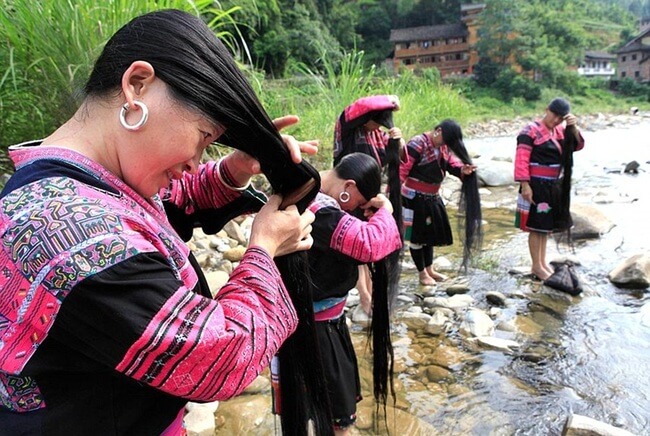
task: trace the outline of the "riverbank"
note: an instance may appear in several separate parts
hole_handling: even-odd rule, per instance
[[[582,115],[578,115],[578,125],[580,129],[587,131],[596,131],[611,128],[623,128],[631,126],[650,120],[650,112],[638,112],[635,114],[608,114],[598,113]],[[511,120],[492,120],[485,122],[470,122],[463,130],[466,138],[474,138],[495,137],[510,136],[514,138],[521,129],[525,125],[533,119],[519,116]]]

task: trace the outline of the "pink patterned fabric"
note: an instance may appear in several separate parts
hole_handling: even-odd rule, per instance
[[[402,246],[401,240],[394,219],[387,209],[381,208],[366,222],[362,221],[351,215],[347,215],[342,218],[332,236],[331,248],[357,260],[364,263],[379,261]]]
[[[284,340],[293,332],[297,324],[297,317],[287,293],[280,281],[279,273],[266,252],[258,247],[251,247],[233,273],[228,284],[221,289],[215,300],[206,299],[181,288],[164,306],[148,326],[144,334],[129,350],[116,369],[135,379],[149,384],[171,394],[193,400],[208,401],[223,400],[241,393],[267,365]],[[258,292],[249,292],[250,287]]]
[[[514,179],[519,182],[530,180],[530,173],[531,157],[534,147],[538,147],[551,143],[555,145],[561,155],[562,151],[561,142],[564,138],[565,127],[562,123],[550,131],[541,120],[537,120],[528,124],[519,132],[515,158]],[[585,142],[581,134],[576,151],[584,148]],[[522,142],[521,139],[527,137],[532,139],[532,145]],[[538,162],[544,165],[559,164],[559,162]]]
[[[36,348],[46,337],[66,296],[75,285],[87,278],[140,253],[161,252],[182,285],[152,318],[143,334],[130,348],[116,369],[128,376],[176,396],[207,401],[228,398],[241,392],[267,365],[282,343],[296,329],[297,317],[277,269],[267,252],[258,247],[250,247],[228,283],[213,301],[189,291],[197,285],[198,277],[188,259],[189,249],[169,225],[159,195],[147,201],[107,170],[74,151],[55,147],[16,147],[9,151],[18,168],[40,158],[57,159],[72,164],[97,177],[120,193],[115,195],[64,177],[43,179],[9,193],[0,203],[0,230],[3,236],[0,248],[0,264],[4,266],[0,281],[3,297],[0,301],[0,373],[19,375]],[[177,202],[190,206],[221,205],[234,194],[225,191],[214,175],[214,164],[202,165],[196,176],[187,176],[172,187],[171,194]],[[7,407],[17,411],[25,397],[12,399],[0,391],[0,399],[11,403]],[[202,184],[211,186],[210,195],[201,194]],[[0,381],[0,390],[8,386],[6,377]],[[23,392],[33,396],[38,388]],[[12,393],[20,393],[20,386],[16,386]]]
[[[348,121],[355,119],[371,111],[381,110],[394,109],[395,105],[388,95],[376,95],[372,96],[364,97],[357,100],[345,108],[345,119]]]
[[[224,186],[217,176],[218,164],[212,160],[200,166],[196,175],[184,173],[182,179],[172,181],[172,186],[161,191],[159,196],[185,210],[188,214],[194,212],[198,209],[218,208],[232,201],[241,195],[241,192],[230,189]]]

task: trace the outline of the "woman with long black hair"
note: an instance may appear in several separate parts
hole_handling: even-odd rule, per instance
[[[381,178],[379,166],[371,157],[362,153],[353,153],[343,157],[333,169],[321,172],[321,191],[309,208],[315,215],[312,233],[314,243],[308,254],[311,275],[314,285],[313,294],[317,336],[326,376],[335,432],[339,435],[346,434],[356,419],[356,403],[361,400],[361,395],[357,361],[346,323],[344,311],[348,294],[358,280],[358,264],[378,262],[401,248],[400,232],[392,216],[393,209],[389,199],[380,192]],[[359,219],[350,213],[359,208],[364,211],[367,221]],[[386,295],[383,295],[383,311],[387,312]],[[379,356],[375,355],[374,364],[378,365]],[[374,352],[388,352],[384,350],[373,349]],[[375,277],[376,286],[380,277]]]
[[[553,274],[554,270],[546,261],[546,250],[548,235],[554,232],[567,231],[572,225],[570,214],[570,201],[572,157],[573,152],[584,148],[584,139],[577,128],[577,119],[570,111],[570,103],[563,98],[558,97],[553,99],[548,105],[542,118],[529,123],[518,133],[514,173],[515,181],[520,182],[520,188],[517,203],[515,226],[529,233],[528,242],[532,263],[531,274],[541,280],[545,280]]]
[[[433,247],[453,244],[453,238],[450,224],[445,205],[439,194],[440,187],[448,172],[460,178],[463,183],[461,194],[461,206],[464,224],[464,253],[462,265],[466,268],[473,248],[481,244],[481,213],[477,179],[475,172],[477,167],[473,164],[464,145],[461,127],[453,120],[448,119],[435,126],[433,130],[413,137],[407,144],[408,160],[400,166],[400,177],[403,182],[402,191],[405,240],[410,240],[410,253],[418,270],[420,283],[429,286],[448,278],[433,268]]]

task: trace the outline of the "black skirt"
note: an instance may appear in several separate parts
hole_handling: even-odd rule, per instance
[[[402,197],[402,204],[405,210],[404,213],[412,213],[412,225],[411,229],[406,231],[406,239],[415,244],[423,245],[442,246],[452,245],[453,241],[453,237],[449,220],[445,206],[441,198],[438,194],[427,194],[417,192],[413,198]]]
[[[362,399],[357,359],[346,323],[346,317],[343,315],[333,320],[316,322],[316,331],[327,382],[330,401],[332,408],[333,424],[336,429],[343,429],[349,427],[356,421],[356,403]]]

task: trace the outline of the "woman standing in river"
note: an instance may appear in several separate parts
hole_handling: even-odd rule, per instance
[[[562,98],[555,98],[549,104],[542,119],[533,121],[524,127],[518,134],[514,175],[515,181],[520,182],[515,225],[524,231],[529,232],[528,244],[532,263],[531,272],[533,276],[545,280],[554,272],[546,261],[546,250],[548,234],[564,230],[570,225],[565,221],[559,222],[558,217],[565,215],[558,193],[560,186],[558,182],[562,177],[563,154],[579,150],[584,147],[584,139],[577,129],[573,130],[577,144],[574,150],[568,150],[565,128],[576,125],[576,117],[570,113],[570,103]]]

